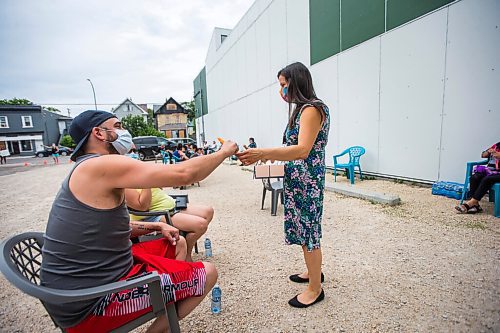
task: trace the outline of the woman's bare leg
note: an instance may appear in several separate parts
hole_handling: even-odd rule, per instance
[[[314,249],[309,253],[306,246],[302,246],[305,261],[307,268],[307,274],[309,278],[309,284],[307,289],[302,293],[298,295],[298,301],[304,304],[309,304],[315,301],[321,292],[322,288],[321,281],[322,252],[321,249]]]
[[[187,249],[186,257],[186,261],[192,261],[191,253],[195,243],[207,230],[208,226],[208,222],[203,218],[198,216],[186,214],[184,213],[177,213],[172,217],[172,221],[175,227],[181,230],[188,232],[185,237],[186,237]]]

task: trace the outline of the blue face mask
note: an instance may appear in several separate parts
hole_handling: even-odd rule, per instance
[[[288,88],[289,87],[283,87],[281,94],[282,99],[286,102],[288,102],[287,94]]]

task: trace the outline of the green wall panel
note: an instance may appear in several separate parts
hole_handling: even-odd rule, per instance
[[[385,29],[385,0],[343,0],[341,7],[341,49],[345,50],[371,38],[384,33]]]
[[[455,0],[387,0],[387,31],[412,20],[429,12],[454,1]]]
[[[310,51],[311,65],[340,52],[340,0],[309,0],[310,18]]]
[[[195,113],[195,117],[197,118],[201,116],[201,111],[203,111],[203,115],[206,115],[208,112],[207,94],[206,79],[206,68],[204,67],[200,72],[193,82],[195,107],[196,108]]]

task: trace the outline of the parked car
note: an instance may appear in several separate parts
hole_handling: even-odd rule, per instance
[[[47,157],[51,155],[52,153],[52,148],[49,146],[45,146],[45,149],[41,151],[37,151],[35,154],[36,157]],[[74,150],[71,148],[63,146],[58,146],[60,155],[63,156],[71,155],[72,154]]]
[[[153,158],[160,153],[160,148],[163,144],[168,150],[174,150],[176,146],[176,143],[161,137],[151,136],[142,136],[140,137],[136,137],[132,139],[135,145],[138,152],[139,158],[140,160],[144,160],[149,158]]]
[[[169,140],[177,144],[180,143],[184,145],[188,145],[192,144],[196,145],[196,141],[190,138],[169,138]]]

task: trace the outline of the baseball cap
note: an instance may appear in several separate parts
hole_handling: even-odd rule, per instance
[[[96,110],[87,110],[75,117],[71,123],[69,130],[69,134],[73,140],[77,145],[72,155],[71,156],[71,160],[74,161],[80,156],[85,155],[82,148],[86,142],[93,128],[98,126],[107,120],[117,116],[114,114],[106,111]]]

